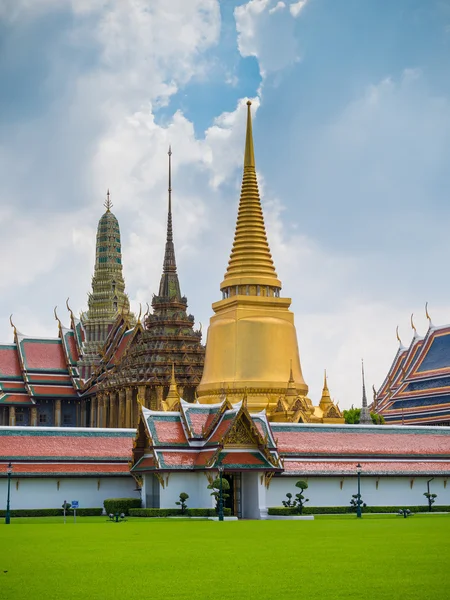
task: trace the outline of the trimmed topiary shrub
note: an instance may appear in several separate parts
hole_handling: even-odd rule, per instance
[[[129,512],[131,517],[149,517],[160,518],[178,516],[183,516],[181,509],[167,508],[169,509],[151,508],[131,508]],[[188,508],[186,516],[197,517],[201,517],[216,516],[216,510],[213,508],[205,509],[207,508]],[[231,508],[225,508],[223,513],[227,516],[231,515]]]
[[[51,509],[15,509],[11,510],[11,517],[42,517],[63,516],[63,508],[53,508]],[[77,510],[77,516],[101,516],[103,512],[103,508],[81,508]],[[0,509],[0,517],[5,517],[5,511]],[[66,511],[66,516],[73,515],[72,509],[70,512]]]
[[[351,506],[335,507],[304,507],[303,512],[304,515],[319,514],[346,514],[354,512]],[[373,506],[364,508],[365,514],[370,513],[374,514],[379,513],[398,513],[400,509],[405,507],[397,506]],[[268,507],[268,514],[271,515],[285,516],[298,514],[297,508],[292,507]],[[410,506],[409,509],[413,512],[428,512],[428,506]],[[434,512],[450,512],[450,506],[446,505],[432,507]]]
[[[124,513],[127,515],[129,514],[129,509],[134,508],[141,508],[141,500],[136,498],[114,498],[110,499],[104,499],[104,507],[107,514]]]

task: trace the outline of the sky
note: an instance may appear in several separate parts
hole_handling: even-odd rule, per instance
[[[325,368],[331,394],[342,409],[361,403],[361,361],[364,357],[367,388],[380,387],[398,347],[396,326],[405,345],[412,341],[411,313],[420,336],[426,333],[425,301],[435,326],[450,322],[450,280],[447,273],[450,235],[450,0],[249,0],[0,0],[0,341],[13,341],[9,314],[22,334],[57,336],[53,307],[67,326],[66,297],[75,313],[85,310],[94,266],[96,229],[108,187],[121,229],[125,286],[135,313],[157,293],[164,251],[167,201],[167,148],[172,144],[174,235],[180,282],[191,312],[205,333],[231,251],[243,164],[246,100],[252,99],[256,164],[269,242],[284,296],[292,298],[303,372],[313,403],[319,403]]]

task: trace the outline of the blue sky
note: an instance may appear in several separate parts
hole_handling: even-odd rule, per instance
[[[108,186],[122,230],[124,274],[134,310],[158,289],[165,230],[167,145],[173,144],[175,242],[182,288],[198,321],[206,328],[231,249],[242,165],[245,100],[254,99],[256,158],[271,250],[287,296],[292,297],[304,375],[315,403],[319,400],[324,367],[328,370],[330,391],[343,408],[360,402],[360,358],[365,357],[367,384],[379,386],[396,351],[395,328],[398,323],[405,344],[412,336],[408,317],[414,311],[419,333],[426,333],[425,301],[436,324],[450,322],[449,286],[445,271],[449,255],[450,183],[450,0],[305,0],[301,1],[131,0],[7,0],[0,4],[0,215],[3,251],[0,266],[0,340],[11,341],[10,312],[19,330],[30,335],[57,335],[52,308],[58,304],[63,322],[66,297],[77,311],[85,309],[94,260],[95,231]]]

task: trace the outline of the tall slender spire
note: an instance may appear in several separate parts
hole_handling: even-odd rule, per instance
[[[160,283],[159,296],[170,298],[181,298],[180,288],[178,279],[173,238],[172,213],[172,192],[171,169],[171,159],[172,153],[171,146],[169,146],[168,157],[168,205],[167,228],[165,251],[163,266],[163,272]]]
[[[272,291],[269,295],[277,295],[272,292],[281,290],[281,282],[278,280],[267,239],[256,174],[252,131],[251,102],[247,101],[247,124],[245,146],[243,177],[239,207],[233,246],[226,274],[220,286],[222,290],[236,286],[245,286],[245,290],[240,288],[239,293],[250,295],[259,295],[256,289],[257,286],[268,286]],[[247,286],[256,288],[247,290]]]
[[[322,395],[319,405],[321,407],[324,412],[328,410],[330,405],[332,404],[332,402],[330,394],[327,383],[327,378],[326,369],[324,372],[324,381]]]
[[[360,416],[360,424],[367,425],[373,424],[368,407],[367,400],[365,385],[365,381],[364,366],[363,359],[362,362],[362,406]]]

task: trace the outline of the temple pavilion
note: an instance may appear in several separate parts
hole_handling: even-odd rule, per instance
[[[399,346],[391,366],[379,390],[374,395],[373,410],[382,415],[387,423],[430,425],[450,425],[450,325],[434,326],[426,309],[429,322],[429,327],[424,337],[418,334],[411,316],[411,323],[414,334],[410,344],[406,348],[402,343],[397,333]]]

